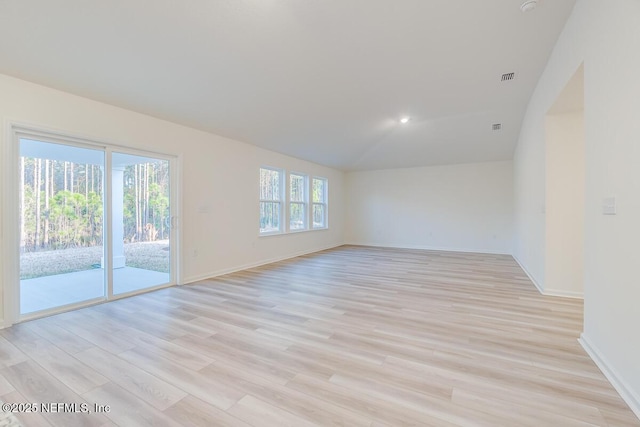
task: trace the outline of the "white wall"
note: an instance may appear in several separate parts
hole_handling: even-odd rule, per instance
[[[552,295],[583,297],[584,265],[585,168],[584,127],[584,112],[577,113],[550,115],[546,117],[546,236],[544,293]]]
[[[346,195],[348,202],[347,224],[345,231],[345,239],[348,243],[365,245],[495,253],[511,253],[512,233],[512,162],[497,162],[372,171],[348,173],[346,179]]]
[[[265,150],[243,143],[79,97],[9,77],[0,75],[0,136],[2,144],[9,144],[7,128],[10,121],[30,124],[127,146],[181,156],[182,166],[181,196],[183,204],[181,235],[184,253],[181,281],[186,282],[220,273],[343,244],[343,173],[332,169]],[[258,187],[259,167],[264,164],[325,177],[329,179],[329,230],[258,238]],[[4,212],[15,206],[4,206],[0,212],[0,224],[5,216]],[[0,300],[0,320],[4,317]],[[3,292],[8,283],[0,283]],[[4,181],[4,173],[0,173],[0,179]],[[6,184],[0,180],[1,189]]]
[[[640,255],[640,90],[638,79],[640,73],[640,1],[634,0],[578,0],[532,97],[525,117],[514,162],[516,238],[514,254],[536,280],[544,281],[545,221],[539,210],[545,200],[545,153],[544,124],[545,114],[580,64],[584,62],[585,169],[586,173],[585,209],[584,330],[582,342],[633,409],[640,416],[640,335],[640,289],[637,266]],[[602,213],[602,200],[610,196],[617,196],[618,215],[605,217]]]

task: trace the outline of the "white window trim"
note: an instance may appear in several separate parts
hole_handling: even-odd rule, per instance
[[[300,172],[290,171],[287,175],[287,210],[286,214],[287,218],[287,232],[291,233],[295,233],[307,231],[310,229],[309,214],[309,200],[310,186],[309,175]],[[291,175],[301,177],[304,179],[304,196],[302,202],[294,201],[291,200]],[[302,204],[304,209],[304,214],[303,216],[304,224],[303,228],[297,229],[291,229],[290,217],[292,204]]]
[[[323,177],[317,176],[312,176],[310,183],[310,192],[313,193],[313,179],[321,180],[324,182],[323,191],[323,196],[324,202],[322,203],[315,202],[311,198],[311,207],[309,212],[310,228],[312,230],[325,230],[329,228],[328,193],[328,179]],[[321,227],[315,227],[313,223],[313,207],[316,205],[324,205],[324,225]]]
[[[260,196],[260,187],[258,190],[259,199],[258,204],[258,228],[259,236],[269,236],[285,234],[286,232],[286,226],[282,222],[288,220],[288,216],[284,210],[283,206],[285,202],[284,192],[285,190],[285,182],[286,170],[269,166],[260,166],[258,180],[258,185],[260,185],[260,172],[262,169],[274,171],[279,173],[280,200],[262,199]],[[261,203],[278,203],[279,207],[279,216],[280,220],[279,225],[279,229],[275,231],[262,231],[260,227],[260,207]]]
[[[258,237],[265,237],[282,236],[292,234],[312,232],[325,231],[329,229],[328,183],[328,178],[295,171],[287,171],[286,169],[269,166],[260,166],[259,169],[265,169],[279,172],[280,176],[281,200],[275,200],[259,199],[257,211],[259,216],[261,202],[266,202],[279,203],[281,223],[279,231],[260,232],[260,221],[258,221]],[[292,203],[290,199],[290,175],[296,175],[305,177],[305,207],[307,211],[305,216],[306,226],[304,229],[290,229],[290,204]],[[324,203],[314,203],[324,206],[324,221],[325,223],[323,227],[313,227],[313,200],[312,191],[313,179],[320,179],[324,181]],[[295,203],[303,203],[301,202],[292,202]]]

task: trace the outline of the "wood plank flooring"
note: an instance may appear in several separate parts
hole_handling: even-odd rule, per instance
[[[582,303],[578,300],[541,296],[510,256],[346,246],[185,286],[171,288],[25,323],[0,331],[0,400],[7,402],[51,402],[110,405],[109,413],[34,413],[17,415],[26,426],[327,426],[640,426],[640,423],[576,341],[582,328]]]

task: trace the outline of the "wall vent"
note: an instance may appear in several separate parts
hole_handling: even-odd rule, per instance
[[[492,129],[493,131],[497,131],[501,130],[502,126],[500,123],[495,123],[497,124],[492,124]]]
[[[515,73],[513,72],[509,73],[502,74],[501,79],[502,82],[507,81],[514,80],[515,76]]]

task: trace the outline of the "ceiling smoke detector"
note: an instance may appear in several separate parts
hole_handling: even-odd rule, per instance
[[[537,7],[538,1],[539,0],[525,0],[521,5],[520,7],[522,11],[526,13],[527,12],[531,11]]]

